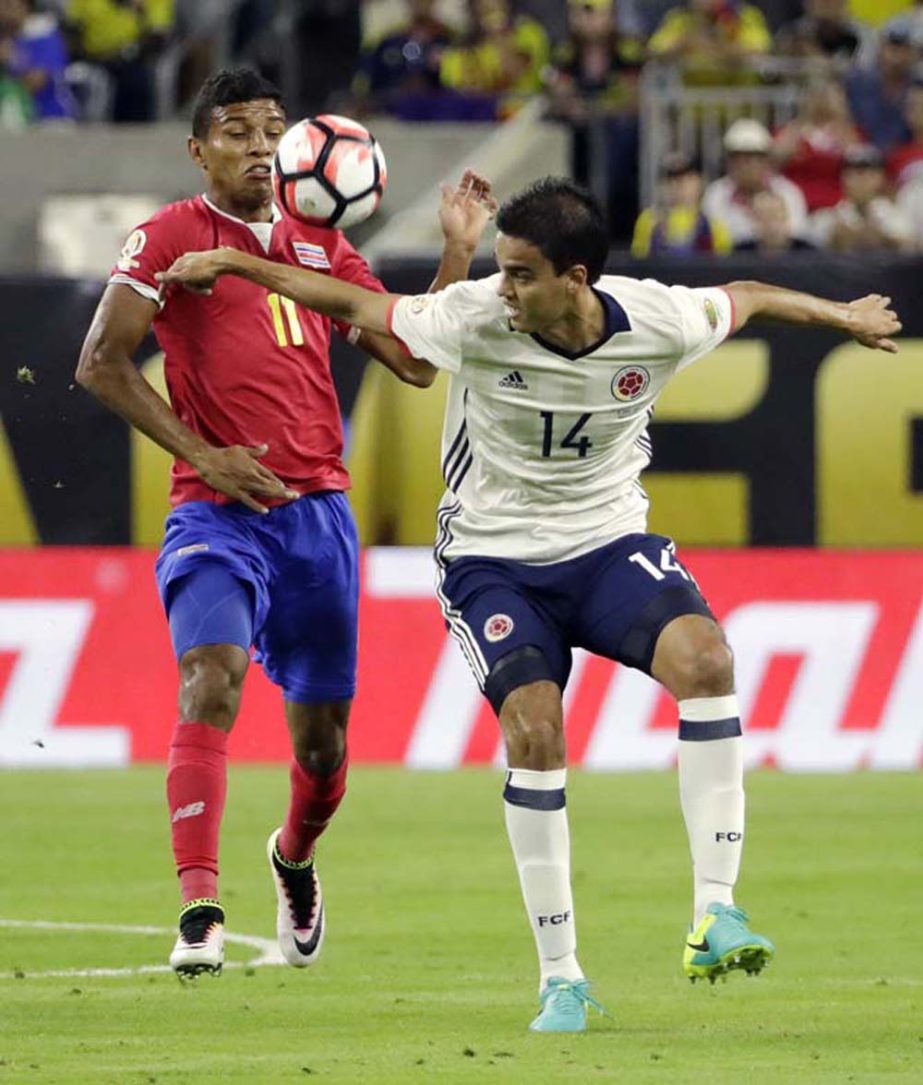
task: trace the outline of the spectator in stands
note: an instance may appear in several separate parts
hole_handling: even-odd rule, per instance
[[[754,197],[760,192],[771,191],[779,195],[787,205],[791,231],[794,236],[803,236],[807,221],[806,202],[798,186],[776,172],[771,160],[772,138],[765,126],[752,118],[740,118],[728,128],[723,141],[726,158],[726,175],[711,183],[705,191],[702,208],[710,218],[724,220],[735,244],[756,237],[756,220],[753,208]]]
[[[869,35],[865,27],[849,14],[847,0],[805,0],[804,12],[799,18],[787,23],[779,29],[775,39],[776,51],[783,55],[801,58],[839,60],[853,60],[866,43]]]
[[[644,58],[642,42],[622,34],[615,25],[613,0],[568,0],[568,36],[555,51],[547,79],[551,116],[567,121],[572,129],[571,167],[574,178],[591,188],[598,165],[591,160],[593,151],[603,147],[606,160],[602,168],[608,182],[605,202],[608,207],[610,232],[616,240],[628,240],[637,214],[638,166],[638,79]],[[595,135],[593,130],[593,124],[600,126]]]
[[[361,0],[286,0],[284,5],[294,16],[292,42],[282,41],[282,48],[289,52],[288,66],[291,74],[296,77],[296,88],[292,99],[289,103],[290,115],[303,116],[325,111],[342,112],[348,98],[350,86],[357,70],[361,53]]]
[[[911,251],[923,252],[923,172],[910,177],[899,189],[896,198],[897,205],[907,223],[908,235],[907,249]]]
[[[501,117],[512,115],[524,99],[541,91],[543,73],[550,59],[550,44],[544,28],[535,20],[527,16],[515,16],[509,0],[468,0],[470,24],[468,38],[463,44],[445,51],[440,68],[440,77],[442,84],[473,100],[492,103],[494,115]]]
[[[698,84],[725,84],[752,80],[751,61],[755,58],[769,53],[772,42],[768,24],[759,8],[742,0],[686,0],[685,4],[669,10],[648,43],[649,55],[654,58],[677,61],[683,64],[686,82]]]
[[[66,44],[53,14],[32,12],[33,4],[27,0],[0,0],[0,48],[8,78],[17,81],[32,99],[30,111],[36,120],[67,120],[76,118],[76,102],[66,82],[65,75],[68,59]]]
[[[9,33],[4,33],[0,28],[0,132],[21,130],[32,122],[34,114],[34,105],[32,96],[18,77],[9,71],[13,55],[13,36]]]
[[[890,182],[899,189],[915,177],[923,175],[923,81],[917,79],[908,88],[905,103],[904,118],[911,134],[910,139],[893,148],[887,157],[887,171]]]
[[[253,53],[257,52],[264,37],[271,29],[276,10],[276,0],[237,0],[232,5],[230,25],[231,33],[231,55],[238,60],[249,62],[253,57]]]
[[[733,250],[775,254],[814,249],[814,245],[807,240],[792,233],[788,206],[785,201],[778,193],[767,190],[755,194],[752,203],[754,230],[754,236],[735,245]]]
[[[843,252],[908,249],[911,243],[910,226],[904,213],[885,193],[886,181],[884,159],[879,149],[871,144],[849,149],[845,154],[842,175],[844,198],[836,206],[817,211],[810,219],[809,236],[820,247]]]
[[[82,58],[105,69],[113,82],[112,120],[119,122],[142,122],[154,119],[156,114],[154,62],[168,40],[174,21],[174,0],[69,0],[66,12],[76,50]]]
[[[690,155],[678,151],[667,154],[661,164],[658,205],[643,209],[637,220],[631,245],[632,256],[642,258],[652,255],[689,255],[701,253],[727,254],[732,248],[730,233],[722,221],[710,218],[702,209],[703,178],[698,163]]]
[[[905,18],[897,18],[885,25],[872,67],[855,67],[847,76],[847,95],[853,118],[869,139],[884,152],[908,140],[911,136],[904,117],[905,98],[913,78],[913,70],[920,58],[911,22]]]
[[[372,47],[366,49],[361,59],[359,72],[353,84],[354,112],[360,115],[369,112],[388,112],[404,119],[428,119],[438,107],[437,102],[440,96],[439,70],[442,54],[454,39],[453,31],[434,15],[435,0],[407,0],[407,18],[403,24],[390,30]]]
[[[835,204],[842,198],[841,173],[844,152],[849,148],[867,142],[851,118],[843,86],[837,79],[827,78],[808,85],[803,92],[797,116],[779,131],[775,138],[773,154],[784,176],[798,185],[804,195],[809,213]]]

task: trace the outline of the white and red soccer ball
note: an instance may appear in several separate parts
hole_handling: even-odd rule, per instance
[[[348,118],[331,114],[300,120],[285,132],[277,148],[272,168],[275,197],[284,212],[303,222],[317,226],[348,228],[367,219],[379,206],[387,181],[387,167],[381,147],[364,126]]]

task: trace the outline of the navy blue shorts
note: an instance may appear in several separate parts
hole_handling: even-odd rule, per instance
[[[571,667],[571,649],[578,647],[649,673],[658,635],[673,618],[690,613],[713,617],[693,578],[677,558],[672,540],[651,534],[632,534],[572,560],[538,566],[506,559],[463,557],[447,563],[441,571],[438,593],[449,630],[458,641],[479,684],[497,712],[506,696],[519,686],[542,679],[553,680],[564,690]]]
[[[246,587],[250,624],[240,622],[240,606],[225,593],[210,608],[208,598],[196,605],[196,623],[170,621],[177,659],[188,649],[210,643],[240,644],[248,629],[256,656],[270,680],[282,687],[287,700],[308,703],[348,700],[355,692],[357,652],[358,574],[358,539],[348,499],[340,492],[313,493],[261,515],[239,504],[225,506],[195,501],[178,506],[167,518],[165,539],[156,564],[157,587],[169,619],[174,600],[198,587],[200,596],[222,581],[203,574],[219,565]],[[184,602],[183,613],[191,612]]]

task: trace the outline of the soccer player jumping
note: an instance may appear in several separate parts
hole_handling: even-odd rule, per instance
[[[202,290],[227,274],[261,285],[336,319],[398,338],[419,363],[420,384],[438,367],[452,374],[443,435],[443,468],[447,489],[438,511],[437,592],[447,622],[497,715],[504,735],[509,769],[504,792],[506,824],[540,961],[540,1012],[530,1026],[535,1031],[582,1031],[591,997],[577,957],[566,806],[562,698],[575,646],[641,670],[660,682],[678,700],[680,797],[693,860],[694,915],[681,962],[689,978],[713,978],[732,969],[758,973],[775,953],[768,939],[751,931],[733,897],[744,836],[742,742],[731,652],[720,627],[669,538],[646,533],[647,496],[638,478],[652,454],[647,428],[655,400],[671,377],[756,317],[837,328],[869,347],[894,353],[900,324],[887,298],[875,294],[843,304],[751,281],[700,290],[602,274],[608,249],[603,217],[592,197],[565,179],[545,178],[509,199],[498,212],[497,275],[420,297],[385,296],[227,248],[182,256],[160,280]]]
[[[290,800],[284,824],[269,837],[267,849],[278,901],[277,932],[284,959],[298,968],[314,962],[321,949],[326,922],[313,849],[344,796],[347,770],[346,725],[355,686],[358,585],[356,531],[346,496],[350,480],[342,462],[342,428],[329,360],[330,320],[258,285],[230,279],[206,299],[163,286],[157,277],[188,249],[227,246],[295,268],[303,263],[374,292],[384,289],[340,231],[310,227],[282,217],[272,202],[270,163],[286,124],[278,90],[250,70],[221,71],[205,83],[197,98],[188,150],[204,175],[206,194],[166,206],[130,235],[97,310],[78,363],[77,380],[110,408],[174,455],[170,514],[155,572],[179,666],[179,715],[169,752],[167,788],[173,846],[182,899],[178,937],[169,961],[181,977],[222,970],[224,911],[218,894],[218,841],[226,794],[226,744],[238,710],[252,644],[268,678],[281,687],[293,751]],[[445,189],[439,214],[446,242],[434,290],[467,275],[471,257],[494,207],[488,184],[469,170],[456,191]],[[422,378],[395,340],[334,321],[337,330],[412,384]],[[170,405],[141,377],[131,360],[152,325],[164,353]]]

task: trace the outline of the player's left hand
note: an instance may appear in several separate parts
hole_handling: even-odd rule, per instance
[[[848,331],[861,344],[872,349],[880,349],[890,353],[896,353],[899,347],[890,337],[902,331],[902,325],[895,311],[890,308],[892,298],[876,294],[872,294],[848,303]]]
[[[477,246],[487,224],[495,215],[499,206],[491,193],[491,182],[471,169],[466,169],[457,186],[453,188],[449,185],[442,185],[439,219],[446,242],[460,245],[473,251]]]
[[[154,276],[162,285],[176,283],[195,293],[210,295],[213,287],[221,273],[219,258],[220,249],[187,253],[177,259],[166,272],[159,272]]]

